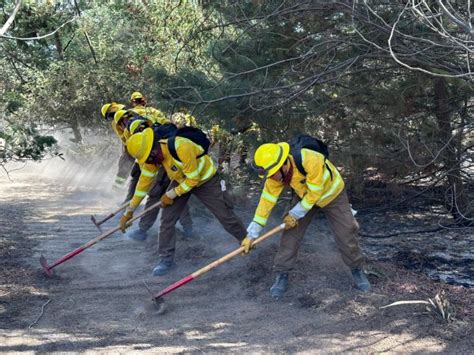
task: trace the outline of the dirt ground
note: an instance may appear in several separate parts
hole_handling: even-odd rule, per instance
[[[190,241],[178,239],[176,259],[177,265],[169,274],[162,277],[151,277],[151,271],[156,262],[156,234],[158,221],[153,228],[153,238],[143,243],[128,240],[119,232],[56,268],[53,278],[46,277],[39,268],[39,257],[42,252],[50,263],[99,234],[90,220],[91,213],[101,217],[118,206],[123,193],[116,197],[108,191],[103,192],[110,174],[103,179],[90,174],[85,182],[65,171],[59,162],[52,177],[38,172],[14,172],[10,181],[4,176],[0,178],[0,255],[2,266],[0,281],[0,352],[128,352],[132,351],[201,353],[208,352],[427,352],[470,353],[474,347],[471,304],[467,300],[472,297],[472,289],[435,283],[425,276],[402,269],[389,262],[373,262],[371,266],[381,274],[369,276],[374,285],[372,293],[362,294],[353,289],[349,270],[343,264],[324,220],[315,220],[301,248],[297,267],[290,280],[291,286],[283,301],[272,301],[268,290],[272,283],[271,265],[279,237],[267,241],[248,256],[238,257],[166,296],[167,311],[161,315],[155,313],[143,280],[154,290],[158,291],[237,247],[236,243],[195,199],[192,204],[196,238]],[[418,305],[399,306],[382,310],[378,307],[400,300],[425,300],[442,288],[446,291],[456,310],[455,321],[448,323]],[[246,225],[250,219],[254,205],[251,201],[235,208]],[[106,226],[116,226],[117,218]]]

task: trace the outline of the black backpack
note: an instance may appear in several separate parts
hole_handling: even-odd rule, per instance
[[[174,137],[178,129],[177,126],[172,123],[163,123],[165,124],[154,123],[151,128],[153,129],[154,133],[155,140],[165,139],[169,139],[170,137]]]
[[[317,138],[307,135],[300,135],[290,140],[290,153],[293,157],[296,165],[299,171],[305,175],[307,174],[302,164],[302,160],[301,149],[307,149],[315,151],[321,153],[324,157],[324,163],[330,174],[332,181],[333,175],[331,170],[325,160],[329,157],[329,150],[327,146],[324,142]]]
[[[181,162],[181,160],[178,156],[175,147],[175,137],[183,137],[188,139],[200,146],[204,149],[204,152],[196,157],[199,158],[207,154],[211,143],[206,134],[200,129],[195,127],[186,126],[181,128],[177,129],[174,135],[168,139],[168,148],[172,156],[177,160]]]

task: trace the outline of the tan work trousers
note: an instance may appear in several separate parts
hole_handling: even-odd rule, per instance
[[[150,207],[160,201],[161,196],[165,193],[167,189],[170,184],[170,181],[164,169],[160,169],[150,190],[148,194],[147,200],[144,208],[146,209]],[[160,208],[154,208],[140,219],[139,228],[144,231],[148,231],[154,224],[159,214]],[[179,216],[179,220],[182,225],[184,229],[192,230],[193,222],[187,204],[182,210]]]
[[[363,266],[365,262],[365,258],[361,252],[357,237],[359,226],[352,213],[345,188],[335,199],[322,209],[327,217],[331,231],[333,232],[338,249],[345,264],[352,268],[358,268]],[[274,260],[274,271],[279,272],[288,272],[293,268],[297,258],[297,254],[306,231],[318,209],[317,207],[313,207],[299,222],[297,227],[286,231],[282,235],[280,242],[279,248]],[[299,200],[299,198],[295,195],[291,204],[293,207]]]
[[[235,237],[239,242],[244,239],[247,233],[246,229],[240,219],[235,215],[231,202],[225,197],[220,184],[220,179],[216,174],[213,178],[201,185],[192,189],[190,192],[176,198],[171,206],[164,208],[162,212],[159,239],[159,255],[161,258],[172,259],[174,255],[176,242],[175,227],[178,218],[183,210],[186,206],[191,194],[195,196],[210,210],[223,226],[225,230]],[[170,185],[170,189],[176,187],[177,183],[173,181]]]
[[[148,194],[145,209],[153,205],[159,201],[161,197],[166,191],[170,183],[170,181],[163,169],[160,170]],[[133,197],[141,174],[140,166],[136,162],[132,169],[130,182],[126,199],[126,201],[130,201]],[[159,208],[155,208],[140,219],[139,226],[140,230],[147,231],[152,227],[156,220],[160,210]],[[181,215],[179,220],[184,229],[192,230],[192,219],[188,207],[186,206]]]

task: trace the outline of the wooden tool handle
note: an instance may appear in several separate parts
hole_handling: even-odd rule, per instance
[[[240,254],[244,251],[244,247],[239,247],[239,248],[229,253],[215,261],[200,269],[191,274],[194,279],[216,267],[226,262],[236,256]],[[254,241],[252,245],[256,245],[262,242],[277,233],[284,229],[285,225],[286,224],[282,224],[275,227],[263,235],[256,239]]]
[[[160,292],[156,294],[153,298],[155,301],[167,294],[188,283],[192,281],[203,274],[220,265],[238,255],[244,251],[244,247],[240,247],[233,251],[213,262],[191,274],[169,286]],[[261,243],[261,242],[279,232],[285,228],[285,224],[281,224],[258,238],[252,243],[255,245]]]

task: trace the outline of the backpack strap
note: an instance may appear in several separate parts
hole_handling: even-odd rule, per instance
[[[178,156],[175,146],[175,142],[176,136],[171,136],[173,137],[168,138],[168,148],[173,158],[180,162],[181,162],[181,160]],[[207,154],[205,151],[204,152],[196,157],[197,160]],[[195,144],[197,143],[192,142]]]
[[[297,151],[299,152],[295,152],[295,154],[292,154],[293,157],[297,168],[302,174],[306,176],[307,173],[306,172],[302,164],[302,157],[301,150]]]
[[[301,173],[306,176],[308,174],[307,173],[303,166],[302,161],[302,156],[301,149],[300,148],[299,151],[294,154],[292,154],[293,157],[296,165],[298,169]],[[333,180],[333,174],[331,169],[327,163],[326,160],[327,160],[326,155],[325,157],[323,153],[324,159],[324,165],[328,170],[330,174],[331,180]]]
[[[168,148],[173,158],[180,162],[182,162],[181,161],[177,154],[175,146],[175,140],[176,136],[171,136],[173,137],[168,138]]]
[[[333,180],[333,174],[331,169],[327,163],[326,161],[327,159],[325,156],[324,160],[324,164],[328,170],[330,174],[331,180]]]

